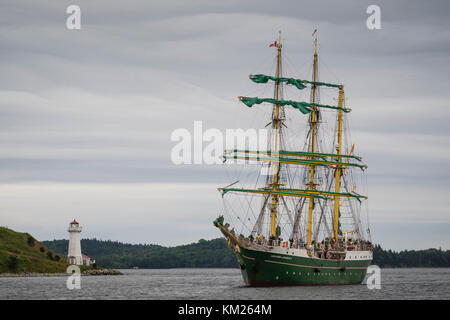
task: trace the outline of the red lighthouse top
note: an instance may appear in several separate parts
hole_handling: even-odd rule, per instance
[[[71,225],[75,224],[79,224],[75,219],[69,224]]]

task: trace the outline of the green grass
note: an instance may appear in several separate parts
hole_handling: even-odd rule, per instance
[[[54,273],[65,272],[67,267],[67,261],[64,257],[50,250],[27,233],[19,233],[7,228],[0,227],[0,273],[19,273],[24,272],[47,273]]]

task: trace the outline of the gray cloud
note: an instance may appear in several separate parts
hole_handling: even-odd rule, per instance
[[[395,226],[401,219],[412,231],[429,217],[430,230],[438,230],[438,223],[448,224],[447,201],[441,192],[448,189],[450,180],[446,169],[450,163],[449,144],[449,78],[450,30],[447,15],[449,4],[444,1],[380,1],[382,30],[369,31],[365,26],[367,1],[318,1],[311,3],[260,1],[187,1],[141,2],[77,1],[82,10],[82,30],[69,32],[65,27],[66,9],[71,1],[3,1],[0,7],[0,186],[9,193],[2,198],[1,222],[23,230],[34,229],[41,240],[64,235],[65,225],[77,211],[77,207],[93,189],[98,199],[90,199],[95,208],[81,207],[87,213],[79,213],[94,236],[128,241],[157,242],[172,244],[220,235],[209,224],[221,205],[215,187],[226,184],[229,178],[221,165],[174,166],[170,160],[170,133],[177,128],[192,130],[194,120],[202,120],[205,128],[246,128],[266,125],[270,111],[263,106],[248,109],[239,103],[235,96],[271,94],[271,87],[249,83],[248,73],[273,72],[274,52],[268,45],[282,29],[285,49],[284,73],[302,78],[311,78],[312,30],[319,27],[320,79],[345,83],[347,103],[353,110],[351,117],[352,138],[369,165],[368,176],[374,240],[393,248],[409,247],[399,240],[408,235],[400,229],[397,235],[387,235],[382,229],[391,222]],[[156,197],[134,204],[122,191],[129,188],[137,194],[145,194],[145,184],[166,183],[169,200]],[[62,201],[50,209],[51,199],[63,194],[76,193],[73,208]],[[181,232],[170,220],[158,221],[162,211],[191,227]],[[38,213],[44,217],[45,226],[32,226],[25,220],[29,215]],[[448,239],[435,237],[428,245],[448,247]],[[192,202],[188,203],[178,195],[182,184]],[[333,93],[323,90],[320,96],[325,101],[332,101]],[[211,190],[208,196],[192,192],[200,182],[202,191]],[[288,112],[290,118],[299,118],[291,127],[303,125],[297,113]],[[143,206],[153,208],[141,222]],[[168,240],[156,230],[172,230]],[[109,218],[117,222],[105,225],[99,222]],[[47,190],[43,181],[56,184]],[[120,220],[126,210],[129,221]],[[308,93],[301,93],[299,98],[308,99]],[[298,136],[303,137],[302,127],[298,129]],[[48,204],[39,198],[45,194]],[[146,235],[136,236],[136,229]],[[199,203],[208,202],[199,210]],[[419,246],[419,241],[408,246]]]

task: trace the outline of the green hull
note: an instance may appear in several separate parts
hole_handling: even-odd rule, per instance
[[[306,285],[333,285],[360,284],[363,280],[371,260],[361,260],[353,261],[320,259],[260,251],[240,247],[236,254],[238,258],[245,283],[250,286],[283,286]]]

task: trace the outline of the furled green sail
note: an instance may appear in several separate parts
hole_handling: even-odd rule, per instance
[[[248,193],[267,194],[271,194],[293,196],[301,196],[309,197],[325,199],[331,199],[328,197],[341,196],[354,198],[361,202],[360,198],[361,199],[367,199],[367,197],[353,192],[336,192],[316,190],[294,189],[287,189],[289,188],[279,189],[275,190],[266,188],[253,189],[235,188],[219,188],[223,195],[229,192],[241,192]]]
[[[321,160],[301,159],[286,158],[280,157],[276,158],[266,157],[251,157],[247,156],[229,155],[224,155],[224,160],[229,159],[251,160],[258,161],[268,161],[284,163],[301,164],[299,165],[306,164],[312,164],[329,167],[330,166],[339,165],[353,167],[357,167],[363,170],[367,168],[367,165],[362,165],[354,163],[346,162],[325,161]]]
[[[270,80],[274,81],[285,82],[292,85],[296,86],[297,88],[301,90],[305,88],[307,83],[312,84],[318,86],[324,86],[329,87],[340,88],[341,85],[322,82],[303,80],[304,79],[299,79],[280,77],[275,77],[262,74],[258,74],[256,75],[250,75],[250,78],[253,82],[258,83],[267,83],[269,79]]]
[[[267,83],[269,79],[274,81],[285,82],[292,85],[296,86],[299,90],[301,90],[305,88],[304,80],[291,78],[277,77],[270,76],[262,74],[258,74],[256,75],[250,75],[250,78],[253,82],[258,83]]]
[[[240,101],[249,107],[251,107],[256,104],[260,104],[264,102],[267,102],[283,106],[289,105],[297,109],[304,114],[310,113],[312,109],[310,108],[313,106],[324,108],[335,109],[339,109],[345,112],[350,112],[350,109],[340,107],[336,106],[316,104],[311,103],[294,101],[288,100],[278,100],[271,98],[246,97],[245,97],[239,97]]]
[[[322,158],[324,161],[326,157],[339,158],[352,158],[361,161],[362,158],[360,156],[349,154],[350,155],[341,154],[323,153],[311,152],[295,151],[279,150],[278,153],[274,151],[268,150],[246,150],[232,149],[230,150],[225,150],[226,153],[248,153],[268,155],[277,155],[277,154],[281,155],[306,156],[317,157]]]

